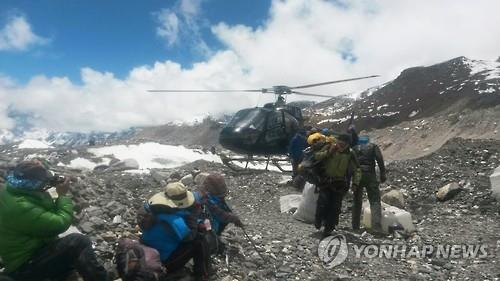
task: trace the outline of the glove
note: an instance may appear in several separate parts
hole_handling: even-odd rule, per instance
[[[380,177],[380,182],[382,183],[386,182],[387,179],[385,174],[381,174]]]
[[[244,225],[238,216],[234,216],[233,221],[233,222],[236,226],[241,228],[245,226]]]

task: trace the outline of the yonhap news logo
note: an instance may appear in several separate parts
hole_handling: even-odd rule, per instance
[[[408,259],[412,258],[419,259],[423,259],[431,256],[436,258],[452,260],[463,259],[475,260],[478,259],[483,259],[495,256],[495,252],[500,253],[500,239],[495,245],[481,244],[437,244],[433,245],[429,244],[418,245],[396,244],[366,244],[358,245],[353,243],[348,244],[345,236],[339,233],[338,235],[326,237],[319,243],[318,254],[325,268],[330,269],[339,265],[345,262],[351,250],[354,259],[361,259],[365,258],[370,259],[376,258],[391,259]]]
[[[333,236],[329,236],[323,239],[320,243],[318,249],[318,254],[323,263],[325,268],[330,269],[343,263],[346,259],[348,255],[348,247],[346,237],[340,234]]]

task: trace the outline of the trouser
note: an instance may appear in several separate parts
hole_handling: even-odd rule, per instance
[[[48,279],[51,280],[65,280],[75,269],[85,281],[107,281],[107,272],[103,266],[99,263],[94,252],[90,239],[82,234],[71,234],[60,239],[55,240],[47,246],[39,251],[31,260],[9,275],[17,281],[39,281]]]
[[[292,178],[295,178],[298,174],[298,168],[301,161],[301,159],[297,159],[291,158],[292,172]]]
[[[192,241],[181,243],[178,247],[170,256],[167,260],[163,261],[163,265],[167,268],[167,272],[174,272],[178,270],[183,268],[186,263],[192,258],[194,263],[194,267],[193,269],[195,276],[199,277],[208,278],[209,256],[209,251],[208,246],[203,239],[199,238]]]
[[[370,205],[371,215],[372,228],[377,231],[382,231],[381,222],[381,201],[379,185],[377,178],[375,173],[369,173],[363,172],[359,187],[353,194],[352,222],[352,228],[356,230],[360,228],[360,221],[362,208],[363,194],[363,189],[366,189]]]
[[[324,225],[324,232],[329,233],[335,229],[339,222],[339,218],[341,211],[342,205],[342,201],[345,194],[346,188],[346,181],[337,181],[332,183],[324,184],[320,185],[319,190],[319,194],[317,203],[316,216],[315,214],[316,225]]]

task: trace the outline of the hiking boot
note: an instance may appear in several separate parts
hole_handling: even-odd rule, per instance
[[[315,228],[318,230],[320,230],[322,226],[322,221],[318,221],[316,220],[314,224]]]

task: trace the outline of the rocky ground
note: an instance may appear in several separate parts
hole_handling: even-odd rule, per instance
[[[100,257],[111,263],[115,243],[119,237],[135,237],[139,233],[135,223],[136,211],[148,197],[161,189],[169,179],[202,172],[217,172],[225,174],[230,190],[228,201],[246,224],[246,231],[261,253],[261,258],[241,230],[231,225],[223,235],[228,247],[227,256],[214,258],[216,271],[212,280],[448,280],[500,280],[500,224],[500,205],[492,199],[488,177],[500,163],[500,141],[453,139],[433,154],[414,160],[395,161],[388,165],[388,181],[381,187],[387,190],[398,189],[403,193],[406,201],[405,209],[412,213],[417,232],[410,235],[393,235],[385,237],[375,237],[367,233],[354,233],[350,231],[350,216],[351,196],[346,197],[338,233],[346,235],[350,247],[372,244],[389,244],[402,243],[408,246],[430,244],[484,244],[488,246],[488,257],[480,259],[439,259],[431,255],[420,258],[356,258],[352,250],[344,263],[332,269],[326,269],[317,254],[319,236],[313,226],[296,221],[289,213],[280,213],[279,196],[298,192],[293,187],[282,185],[283,174],[274,172],[247,171],[237,173],[219,164],[197,161],[179,168],[154,170],[149,174],[137,174],[120,171],[108,172],[85,172],[74,170],[64,172],[79,176],[81,181],[72,188],[73,198],[77,204],[76,225],[79,230],[91,236]],[[435,195],[437,189],[450,182],[457,182],[463,191],[447,202],[437,202]],[[25,156],[21,150],[4,151],[0,160],[0,172]],[[55,164],[71,151],[57,150],[50,153]],[[176,275],[172,280],[178,280],[183,275]],[[192,183],[189,188],[196,189],[196,185]]]

